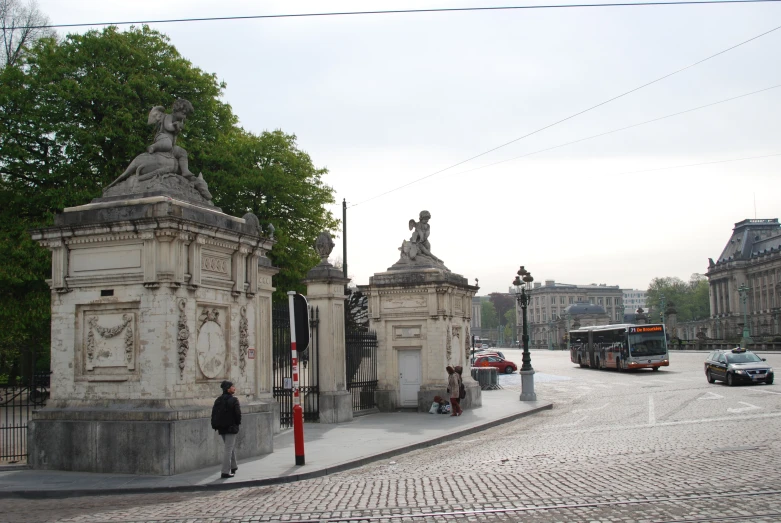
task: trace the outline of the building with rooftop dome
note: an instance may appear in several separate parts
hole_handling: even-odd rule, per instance
[[[570,330],[575,320],[579,320],[581,326],[606,324],[623,322],[623,292],[619,287],[602,284],[581,285],[558,283],[553,280],[547,280],[543,283],[534,283],[533,288],[529,291],[530,301],[527,312],[531,348],[566,348],[565,334]],[[520,309],[516,303],[516,314],[520,326]]]

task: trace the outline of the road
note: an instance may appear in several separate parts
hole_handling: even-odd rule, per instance
[[[679,353],[671,355],[671,366],[658,372],[644,371],[629,373],[583,369],[571,364],[565,352],[533,351],[537,396],[554,402],[554,409],[457,440],[330,476],[292,484],[211,493],[114,495],[56,500],[0,500],[0,520],[16,522],[183,521],[223,522],[280,521],[345,521],[390,522],[415,521],[646,522],[781,521],[781,430],[781,384],[731,387],[707,383],[702,366],[705,354]],[[520,389],[520,378],[516,374],[500,377],[503,387]],[[781,370],[781,355],[769,354],[768,361]],[[520,364],[520,351],[506,350],[506,356]]]

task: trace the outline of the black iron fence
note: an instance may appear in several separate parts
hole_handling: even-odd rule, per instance
[[[280,405],[280,424],[282,428],[292,427],[293,420],[292,415],[293,399],[292,390],[292,357],[290,343],[290,320],[288,303],[275,305],[272,310],[272,322],[273,396]],[[310,346],[305,350],[298,350],[299,362],[299,382],[301,403],[305,422],[319,422],[319,378],[318,341],[319,309],[310,307]]]
[[[360,411],[375,408],[375,392],[377,388],[377,337],[375,332],[367,329],[347,329],[345,333],[346,341],[346,357],[347,389],[351,392],[353,411]]]
[[[48,369],[48,354],[38,354],[33,350],[26,349],[14,358],[14,362],[3,369],[4,373],[0,377],[0,463],[13,463],[26,461],[28,453],[27,446],[27,425],[34,410],[44,406],[49,396],[50,372],[41,368]]]

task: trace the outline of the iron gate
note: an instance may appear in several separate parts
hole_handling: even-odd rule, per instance
[[[49,396],[50,372],[41,368],[49,369],[48,354],[38,354],[34,349],[24,349],[9,363],[4,364],[0,370],[0,463],[13,463],[25,461],[27,457],[27,424],[34,410],[43,407]]]
[[[377,337],[374,331],[360,328],[352,329],[347,328],[346,333],[346,356],[347,390],[351,392],[353,411],[360,411],[372,409],[376,406],[375,399],[375,392],[377,388]]]
[[[274,305],[272,310],[273,352],[273,395],[280,406],[280,424],[282,428],[292,427],[292,409],[293,405],[292,386],[292,357],[290,343],[290,326],[289,307],[287,303]],[[305,422],[319,422],[319,378],[318,339],[319,309],[310,307],[310,345],[308,349],[298,353],[300,362],[299,369],[299,381],[301,402]]]

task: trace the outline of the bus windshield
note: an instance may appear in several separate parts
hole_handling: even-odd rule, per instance
[[[629,334],[628,339],[631,355],[636,357],[640,357],[658,355],[665,355],[667,351],[665,338],[663,333],[646,333],[644,334]]]

